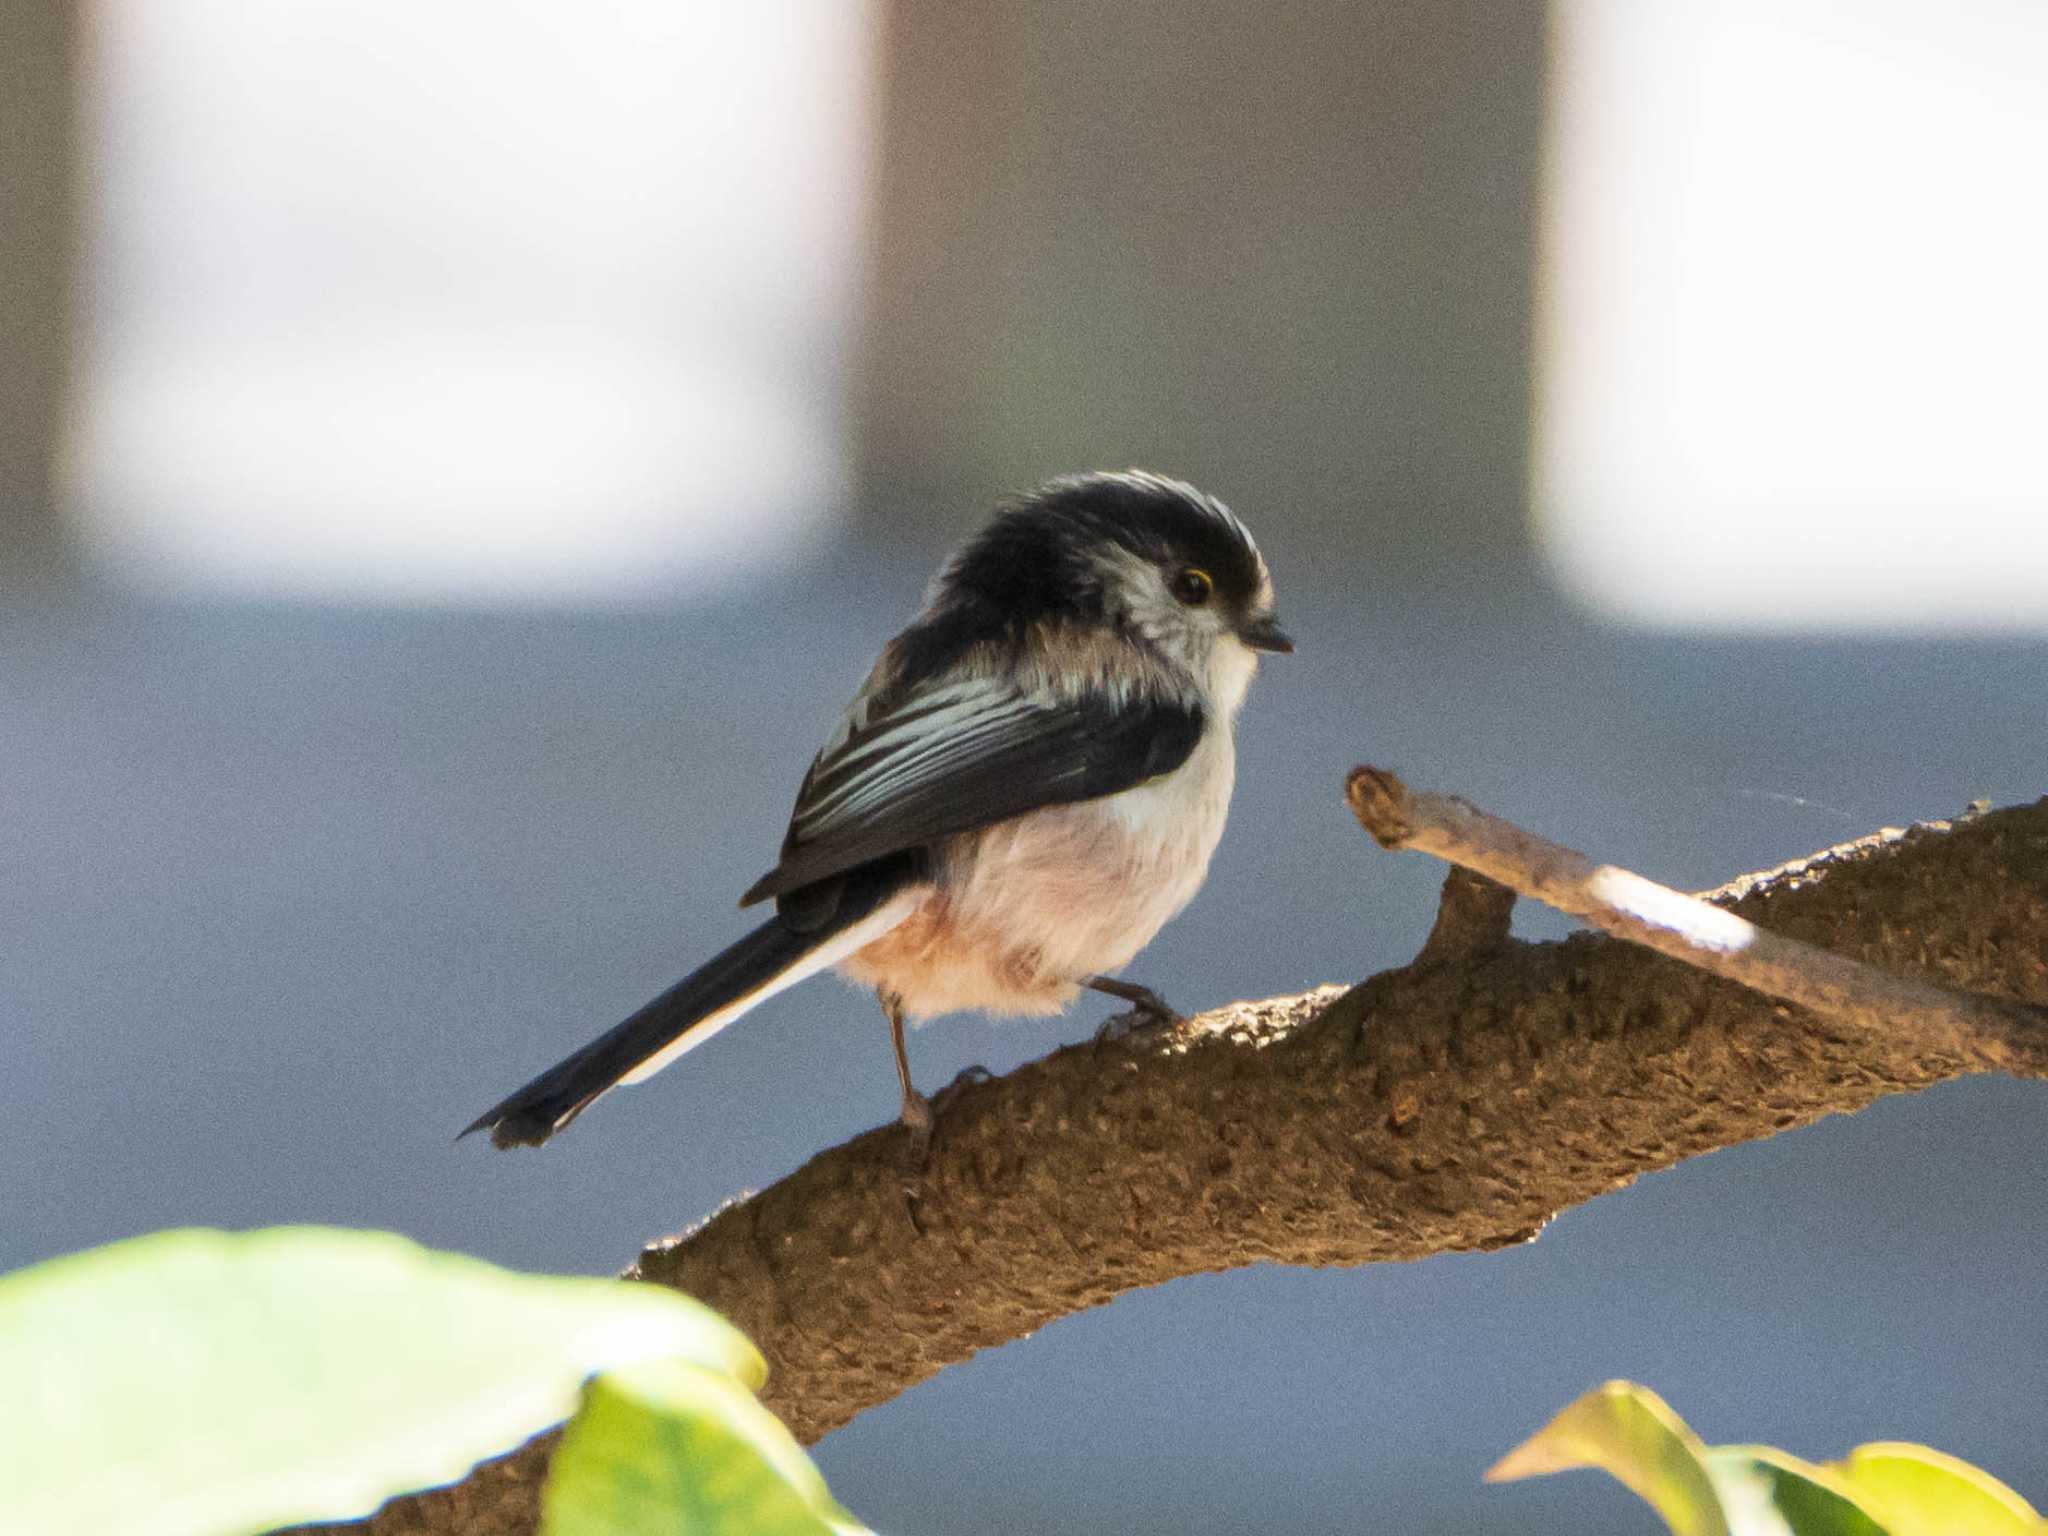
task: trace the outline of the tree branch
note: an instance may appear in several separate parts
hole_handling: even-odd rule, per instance
[[[1173,1033],[1068,1049],[956,1094],[942,1112],[928,1166],[913,1171],[899,1127],[866,1133],[642,1256],[631,1274],[696,1294],[752,1335],[772,1364],[765,1401],[810,1442],[953,1363],[1135,1288],[1246,1264],[1353,1265],[1527,1242],[1554,1214],[1696,1154],[1760,1138],[1959,1075],[1992,1070],[2048,1078],[2048,1033],[2033,1010],[2048,1004],[2048,799],[2032,806],[1865,840],[1725,889],[1730,911],[1779,935],[1936,987],[2003,1000],[1922,1029],[1882,1007],[1817,1015],[1597,934],[1533,946],[1506,938],[1508,898],[1485,882],[1453,874],[1433,937],[1415,963],[1357,985],[1217,1009]],[[503,1533],[531,1531],[545,1439],[441,1492],[395,1502],[375,1520],[378,1532]]]

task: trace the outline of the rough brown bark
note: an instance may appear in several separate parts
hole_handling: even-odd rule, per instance
[[[1459,876],[1434,940],[1413,965],[1344,988],[1236,1005],[1199,1018],[1181,1035],[1073,1047],[957,1094],[944,1108],[927,1168],[910,1170],[900,1128],[875,1131],[822,1154],[780,1183],[645,1251],[632,1274],[700,1296],[756,1339],[772,1366],[765,1401],[809,1442],[955,1362],[1140,1286],[1256,1262],[1348,1266],[1526,1242],[1556,1213],[1679,1161],[1977,1071],[2048,1077],[2048,1032],[1925,1048],[1908,1038],[1826,1022],[1637,948],[1590,934],[1539,946],[1502,939],[1500,898]],[[1908,976],[2048,1006],[2048,800],[1955,825],[1861,844],[1730,887],[1736,911],[1758,924]],[[380,1532],[528,1532],[547,1445],[540,1441],[451,1489],[396,1502],[374,1522]]]

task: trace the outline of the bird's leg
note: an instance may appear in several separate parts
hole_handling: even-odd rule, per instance
[[[928,1148],[933,1122],[932,1108],[928,1100],[915,1089],[912,1081],[906,1053],[904,1008],[901,998],[893,993],[881,990],[878,997],[890,1027],[892,1044],[902,1094],[900,1116],[921,1156]]]
[[[1173,1029],[1186,1021],[1155,992],[1139,984],[1104,975],[1095,975],[1084,980],[1083,987],[1115,997],[1132,1005],[1126,1013],[1114,1015],[1103,1023],[1096,1036],[1096,1048],[1108,1041],[1124,1038],[1139,1029]]]
[[[1182,1022],[1182,1017],[1151,989],[1139,984],[1104,975],[1088,977],[1083,983],[1084,987],[1112,996],[1132,1005],[1133,1011],[1150,1016],[1156,1023],[1167,1024]]]

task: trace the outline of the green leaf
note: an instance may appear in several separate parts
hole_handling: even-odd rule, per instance
[[[305,1227],[239,1234],[202,1230],[164,1232],[39,1265],[0,1279],[0,1477],[9,1536],[90,1536],[111,1529],[149,1530],[155,1536],[222,1536],[366,1514],[394,1493],[453,1480],[479,1459],[507,1450],[571,1412],[590,1373],[648,1358],[684,1357],[758,1385],[766,1368],[749,1342],[709,1310],[670,1290],[606,1280],[520,1276],[468,1257],[431,1252],[395,1235]]]
[[[1583,1467],[1605,1468],[1656,1508],[1677,1536],[2026,1536],[2048,1536],[2048,1523],[2013,1490],[1965,1462],[1925,1447],[1887,1442],[1860,1447],[1842,1462],[1818,1466],[1771,1447],[1736,1445],[1706,1448],[1656,1394],[1628,1382],[1611,1382],[1581,1398],[1487,1473],[1489,1481],[1503,1481]]]
[[[1972,1536],[2048,1536],[2048,1525],[2026,1500],[1997,1479],[1959,1459],[1923,1446],[1900,1443],[1875,1443],[1859,1447],[1830,1468],[1854,1489],[1864,1504],[1878,1512],[1891,1536],[1943,1536],[1952,1532],[1968,1532]]]
[[[1486,1480],[1499,1482],[1587,1467],[1607,1470],[1657,1510],[1676,1536],[1731,1536],[1718,1492],[1705,1464],[1705,1446],[1657,1394],[1630,1382],[1612,1381],[1578,1399],[1541,1430],[1489,1470]]]
[[[555,1453],[543,1501],[541,1536],[855,1536],[866,1531],[832,1499],[820,1473],[780,1422],[728,1376],[682,1362],[659,1362],[601,1376],[586,1387],[584,1402]]]
[[[1734,1536],[1868,1536],[1890,1536],[1886,1529],[1831,1469],[1814,1465],[1768,1446],[1718,1446],[1707,1452],[1707,1467],[1719,1490]],[[1760,1489],[1761,1503],[1754,1501],[1746,1489]]]

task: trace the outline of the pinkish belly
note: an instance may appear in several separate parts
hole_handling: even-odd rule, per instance
[[[1198,890],[1220,830],[1221,814],[1136,823],[1095,802],[1038,813],[956,841],[942,860],[937,884],[905,921],[839,965],[851,979],[900,995],[909,1014],[920,1019],[964,1009],[1023,1015],[1055,1013],[1070,1003],[1086,977],[1120,970]]]

